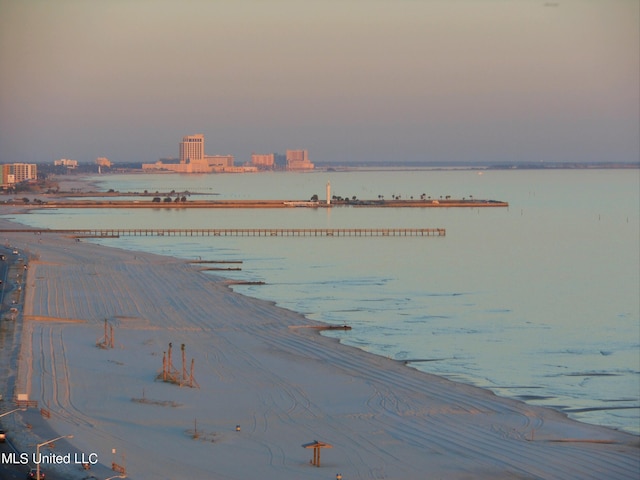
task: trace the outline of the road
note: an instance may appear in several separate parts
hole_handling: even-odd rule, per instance
[[[15,370],[11,368],[11,363],[16,361],[15,353],[19,333],[22,305],[14,302],[19,298],[15,294],[23,281],[23,261],[24,257],[20,252],[14,254],[14,248],[7,246],[0,246],[0,307],[0,396],[0,415],[16,408],[11,399],[12,386],[14,382]],[[0,443],[0,480],[23,480],[27,478],[29,470],[34,465],[21,464],[20,452],[11,441],[11,429],[13,425],[11,413],[0,418],[0,429],[7,429],[7,441]],[[47,480],[64,480],[63,478],[54,474],[46,476]],[[11,308],[17,308],[17,314],[11,314]],[[10,278],[15,274],[15,278]]]
[[[16,456],[15,460],[19,462],[20,458],[19,455],[13,447],[9,440],[4,443],[0,443],[0,477],[3,480],[26,480],[29,469],[29,465],[13,465],[6,463],[13,461],[8,457],[13,452]]]

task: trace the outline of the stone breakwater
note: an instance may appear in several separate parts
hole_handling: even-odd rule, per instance
[[[145,208],[168,209],[209,208],[224,208],[228,209],[239,208],[255,209],[260,208],[329,208],[352,207],[375,208],[468,208],[509,207],[508,202],[493,200],[400,200],[392,200],[370,201],[363,200],[335,202],[328,204],[324,202],[280,200],[197,200],[177,201],[129,200],[86,200],[53,199],[30,203],[16,202],[6,204],[23,208],[32,209],[81,208]]]

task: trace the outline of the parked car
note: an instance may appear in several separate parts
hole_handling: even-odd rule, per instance
[[[36,468],[32,468],[31,470],[30,468],[29,474],[27,478],[30,479],[40,480],[44,480],[45,478],[45,474],[42,470],[41,468],[40,473],[39,479],[38,479],[37,470]]]

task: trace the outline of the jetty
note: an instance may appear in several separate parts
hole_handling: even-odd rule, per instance
[[[14,199],[6,202],[6,205],[19,206],[24,209],[45,209],[98,208],[157,209],[269,209],[282,208],[286,209],[305,208],[458,208],[474,208],[509,207],[508,202],[495,200],[461,199],[426,200],[418,199],[374,200],[333,200],[329,203],[314,201],[276,200],[182,200],[178,197],[174,199],[168,197],[161,201],[159,196],[155,200],[134,200],[90,199],[84,198],[77,200],[45,196],[46,200],[39,199],[28,203]]]
[[[36,235],[47,234],[60,234],[79,239],[84,238],[117,238],[125,236],[144,236],[157,237],[161,236],[174,237],[221,237],[225,236],[238,237],[444,237],[447,231],[443,228],[317,228],[311,229],[289,228],[233,228],[211,229],[180,229],[146,228],[102,228],[100,229],[0,229],[0,233],[32,233]]]

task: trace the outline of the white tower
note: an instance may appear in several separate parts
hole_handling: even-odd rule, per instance
[[[330,205],[331,199],[331,188],[330,183],[328,180],[326,187],[326,199],[327,205]]]

